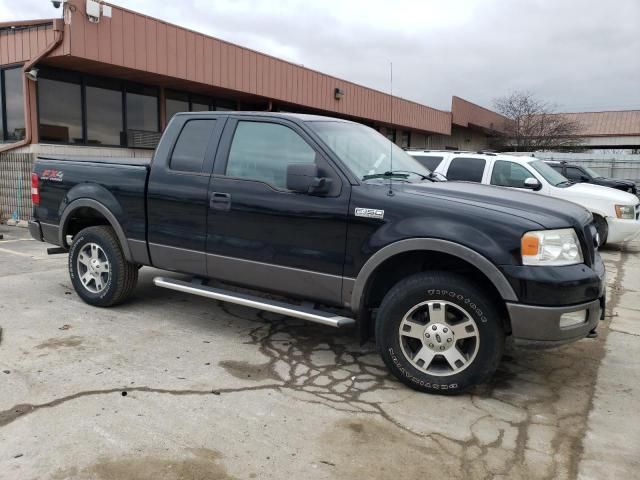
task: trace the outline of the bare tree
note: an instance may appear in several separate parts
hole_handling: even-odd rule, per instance
[[[580,145],[580,140],[578,136],[580,125],[559,113],[555,113],[553,106],[538,99],[528,91],[518,91],[494,100],[494,109],[507,118],[503,135],[496,138],[496,146],[501,149],[508,148],[517,151],[528,151],[562,149],[568,149]]]

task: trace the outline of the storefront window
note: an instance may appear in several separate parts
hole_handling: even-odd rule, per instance
[[[166,99],[165,103],[166,109],[166,115],[167,123],[176,113],[189,111],[189,101],[188,94],[183,92],[166,91]]]
[[[0,118],[0,140],[7,142],[13,142],[21,140],[25,137],[24,98],[22,73],[22,68],[17,68],[7,69],[1,72],[0,79],[3,85],[4,98],[0,98]],[[6,125],[3,120],[6,118]]]
[[[206,97],[199,96],[195,95],[191,95],[191,111],[210,111],[210,100]]]
[[[137,130],[149,132],[159,132],[158,95],[156,89],[148,87],[140,87],[142,88],[127,89],[126,96],[126,112],[127,120],[126,122],[128,130]]]
[[[38,104],[40,141],[45,142],[68,143],[84,143],[82,124],[82,103],[81,84],[68,82],[60,79],[40,78],[38,82]]]
[[[107,82],[89,82],[86,87],[87,142],[88,144],[97,145],[107,145],[118,146],[122,144],[123,121],[122,108],[122,92],[120,87],[116,84],[109,85]]]

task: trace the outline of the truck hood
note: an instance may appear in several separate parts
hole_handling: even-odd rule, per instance
[[[439,182],[435,183],[425,182],[424,183],[398,184],[399,189],[408,194],[425,197],[436,197],[473,206],[497,211],[527,219],[537,223],[545,228],[565,228],[571,226],[579,227],[589,223],[592,219],[590,212],[580,206],[573,203],[555,198],[532,193],[519,191],[502,187],[491,186],[468,182]]]
[[[617,188],[625,187],[626,189],[631,188],[635,188],[636,186],[635,182],[629,180],[608,178],[604,177],[599,177],[593,180],[599,185]]]
[[[572,197],[582,198],[586,200],[593,199],[620,205],[634,205],[638,203],[638,199],[635,195],[619,190],[604,186],[586,183],[577,183],[563,189],[566,193],[567,200],[573,200]]]

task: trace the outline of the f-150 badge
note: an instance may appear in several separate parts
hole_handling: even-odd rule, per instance
[[[355,216],[360,217],[380,219],[384,219],[384,210],[373,209],[365,208],[355,208]]]

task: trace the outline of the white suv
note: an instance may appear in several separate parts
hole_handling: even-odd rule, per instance
[[[640,200],[634,195],[607,187],[584,183],[573,183],[556,171],[543,161],[533,157],[525,157],[483,152],[478,153],[457,151],[412,150],[407,152],[427,168],[439,174],[446,176],[449,181],[468,181],[504,187],[523,189],[573,202],[582,206],[591,212],[600,237],[600,244],[622,242],[631,240],[640,234]]]

